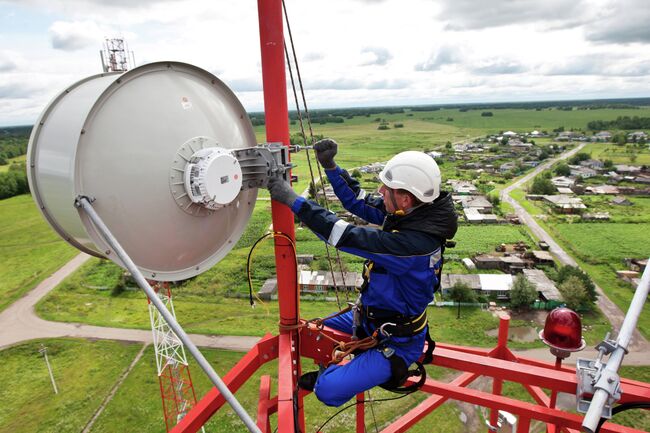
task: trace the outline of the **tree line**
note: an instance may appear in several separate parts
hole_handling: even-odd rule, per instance
[[[10,198],[11,197],[22,194],[29,193],[29,187],[26,174],[25,163],[19,163],[21,164],[14,163],[9,167],[8,171],[0,173],[0,199]]]
[[[593,131],[597,131],[611,129],[629,130],[638,129],[650,129],[650,117],[641,117],[635,116],[631,117],[627,116],[620,116],[615,120],[608,121],[602,120],[588,121],[587,128]]]

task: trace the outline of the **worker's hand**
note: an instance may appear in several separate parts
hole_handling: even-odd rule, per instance
[[[314,144],[314,150],[316,151],[316,155],[321,165],[326,169],[332,169],[336,168],[336,163],[334,162],[334,158],[337,153],[338,148],[338,144],[334,140],[330,139],[322,139]]]
[[[272,199],[288,206],[291,207],[294,203],[298,196],[291,187],[289,183],[285,182],[282,178],[278,177],[271,177],[268,182],[268,189],[270,193]]]

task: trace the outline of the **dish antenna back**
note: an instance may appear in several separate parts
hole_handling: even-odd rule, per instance
[[[75,198],[85,195],[94,201],[94,208],[146,278],[162,281],[187,279],[207,270],[227,254],[238,241],[251,215],[257,196],[257,187],[263,184],[243,185],[246,169],[230,150],[256,147],[255,136],[246,112],[234,94],[215,76],[197,67],[177,62],[159,62],[138,67],[122,74],[112,73],[96,75],[77,82],[56,97],[43,112],[30,139],[28,154],[28,177],[34,199],[48,222],[60,236],[73,246],[89,254],[109,259],[124,266],[85,214],[74,207]]]

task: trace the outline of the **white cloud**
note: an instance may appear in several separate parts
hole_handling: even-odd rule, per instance
[[[619,0],[609,2],[604,9],[597,23],[585,27],[586,39],[601,43],[650,43],[650,3],[646,0]]]
[[[75,21],[71,22],[57,21],[52,24],[49,30],[50,31],[52,48],[65,51],[74,51],[83,49],[90,46],[98,46],[103,39],[104,33],[96,23],[92,21]]]
[[[15,59],[16,55],[7,51],[0,51],[0,72],[8,72],[12,71],[16,69],[18,65]]]
[[[650,68],[650,52],[641,46],[649,40],[650,0],[486,0],[479,4],[473,0],[328,0],[286,0],[308,102],[312,108],[360,105],[376,105],[560,98],[639,96],[650,95],[646,82]],[[32,122],[53,95],[73,82],[102,70],[98,52],[105,37],[125,36],[138,64],[162,60],[176,60],[190,63],[214,73],[234,90],[248,111],[260,111],[263,107],[257,9],[248,2],[222,0],[5,0],[3,4],[14,16],[9,23],[26,22],[29,29],[2,26],[0,34],[0,70],[3,86],[0,101],[0,125],[19,115]]]
[[[415,69],[417,71],[435,71],[440,69],[444,66],[451,65],[461,62],[462,58],[461,50],[457,47],[448,45],[444,45],[429,57],[426,61],[416,64]]]
[[[383,66],[387,64],[389,60],[393,58],[390,52],[386,48],[380,47],[364,47],[361,51],[362,57],[361,66],[365,66],[374,65]]]
[[[588,13],[590,9],[584,0],[547,0],[543,1],[533,0],[484,0],[478,3],[474,0],[442,0],[439,18],[446,21],[448,29],[455,30],[479,29],[493,27],[506,26],[534,22],[540,22],[547,25],[573,21],[573,17]]]

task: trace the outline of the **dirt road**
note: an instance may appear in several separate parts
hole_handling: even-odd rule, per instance
[[[530,180],[541,172],[560,160],[566,160],[580,151],[587,143],[582,143],[577,147],[541,164],[530,173],[512,184],[501,191],[500,198],[514,207],[516,214],[522,222],[528,226],[536,237],[548,244],[550,252],[557,257],[562,264],[577,267],[579,266],[574,259],[565,251],[556,242],[520,204],[509,195],[512,190],[518,188]],[[596,289],[598,295],[597,305],[610,322],[615,331],[619,330],[623,322],[626,313],[622,311],[608,298],[600,287],[596,285]],[[650,344],[636,329],[630,345],[631,349],[637,350],[650,351]],[[614,331],[611,336],[614,337],[616,333]]]
[[[133,341],[147,343],[152,343],[152,332],[148,330],[142,330],[104,327],[80,324],[46,321],[35,315],[34,308],[35,304],[55,287],[66,277],[88,260],[91,257],[83,253],[78,255],[24,296],[18,300],[0,314],[0,349],[4,348],[23,341],[42,338],[70,337]],[[260,337],[244,337],[205,335],[191,334],[192,341],[199,346],[241,351],[246,351],[258,341]]]

